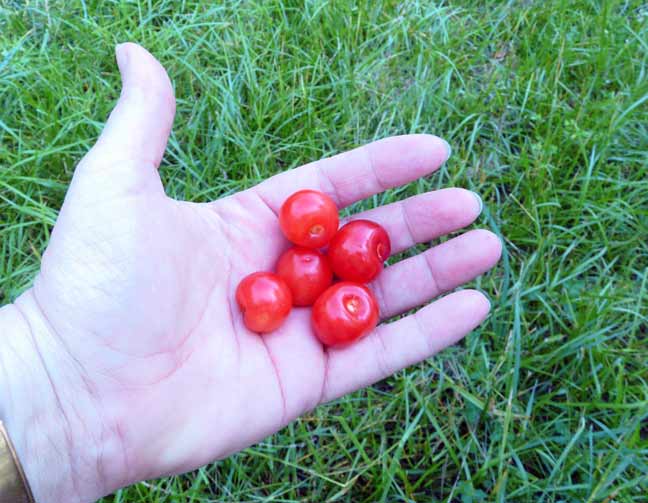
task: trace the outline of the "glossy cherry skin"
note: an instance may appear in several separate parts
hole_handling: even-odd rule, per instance
[[[277,274],[284,280],[291,290],[294,306],[311,306],[324,291],[331,285],[333,278],[333,272],[326,256],[317,250],[300,247],[292,247],[282,254],[278,261],[276,270]]]
[[[312,324],[315,334],[322,344],[329,346],[343,346],[351,343],[371,332],[377,325],[379,318],[379,308],[374,296],[366,286],[350,282],[339,282],[328,288],[318,299],[315,303],[312,310]]]
[[[385,260],[391,255],[391,244],[388,234],[379,224],[366,220],[355,220],[343,226],[333,238],[328,249],[328,256],[335,275],[341,279],[361,283],[371,282],[383,269]]]
[[[239,284],[236,291],[236,300],[243,314],[243,320],[246,327],[253,332],[262,333],[268,333],[278,328],[285,320],[291,311],[292,303],[292,294],[286,282],[275,274],[267,272],[256,272],[245,277]]]
[[[332,199],[324,193],[313,190],[301,190],[291,195],[280,208],[279,217],[280,228],[289,241],[299,246],[310,248],[321,248],[328,244],[337,231],[339,223],[338,209]]]

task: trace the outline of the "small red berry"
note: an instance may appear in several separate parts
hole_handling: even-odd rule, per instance
[[[336,233],[339,223],[338,210],[332,199],[324,193],[313,190],[301,190],[291,195],[280,208],[279,217],[280,228],[289,241],[297,245],[309,248],[320,248],[326,245]]]
[[[314,304],[312,312],[312,323],[314,331],[321,343],[328,346],[335,346],[346,345],[368,334],[376,327],[379,317],[379,308],[374,296],[366,286],[349,282],[340,282],[327,289]]]
[[[294,306],[311,306],[317,299],[332,283],[333,273],[326,256],[322,253],[316,250],[299,247],[292,247],[282,254],[277,264],[277,273],[287,284],[291,290]]]
[[[334,272],[338,277],[344,280],[365,283],[372,281],[383,269],[385,260],[391,255],[391,245],[389,237],[384,228],[373,222],[366,220],[355,220],[343,226],[333,238],[328,249],[328,257]]]
[[[267,272],[256,272],[245,277],[239,284],[236,291],[236,300],[243,314],[244,323],[249,330],[259,333],[266,333],[277,329],[285,320],[289,314],[292,306],[292,296],[289,288],[285,281],[275,274]]]

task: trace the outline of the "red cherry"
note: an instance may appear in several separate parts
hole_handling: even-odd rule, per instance
[[[373,294],[366,286],[349,282],[340,282],[330,287],[318,298],[313,307],[312,314],[312,323],[315,334],[322,344],[329,346],[338,346],[348,344],[371,332],[377,324],[379,317],[378,305]]]
[[[291,290],[294,306],[311,306],[317,299],[332,283],[333,273],[326,256],[319,251],[300,247],[293,247],[283,253],[277,264],[277,273],[287,284]]]
[[[362,283],[367,283],[373,280],[382,270],[386,259],[390,256],[391,250],[390,238],[384,228],[373,222],[366,220],[355,220],[343,226],[333,238],[328,249],[328,257],[334,272],[340,279]]]
[[[309,248],[320,248],[326,245],[336,233],[339,223],[338,210],[332,199],[324,193],[313,190],[301,190],[291,195],[284,203],[280,209],[279,216],[279,223],[282,231],[289,241],[297,245]]]
[[[256,272],[245,277],[239,284],[236,291],[236,300],[243,314],[244,323],[249,330],[259,333],[265,333],[275,330],[282,324],[289,314],[292,306],[292,296],[289,288],[285,281],[275,274],[267,272]]]

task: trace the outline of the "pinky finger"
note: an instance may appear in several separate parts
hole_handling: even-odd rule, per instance
[[[490,309],[490,303],[484,295],[474,290],[463,290],[442,298],[411,315],[389,324],[379,326],[373,333],[349,347],[329,350],[326,379],[321,399],[322,403],[329,401],[381,380],[399,370],[430,357],[447,347],[459,341],[485,319]]]

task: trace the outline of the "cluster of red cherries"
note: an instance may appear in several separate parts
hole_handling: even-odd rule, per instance
[[[277,263],[276,272],[255,272],[245,277],[237,287],[236,300],[243,314],[243,322],[250,331],[264,334],[279,328],[288,316],[293,306],[300,307],[312,306],[311,316],[314,333],[325,346],[339,346],[348,344],[373,331],[379,319],[379,308],[373,293],[364,285],[376,278],[382,270],[384,262],[390,255],[391,246],[388,234],[379,224],[366,220],[354,220],[339,228],[338,209],[332,199],[322,192],[311,190],[302,190],[291,195],[282,205],[279,215],[280,228],[288,240],[295,245],[282,254]]]

